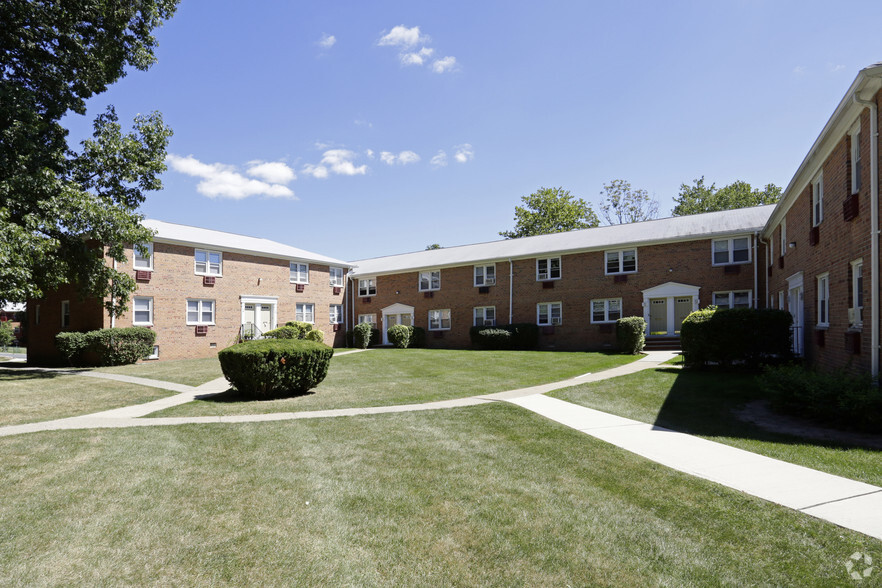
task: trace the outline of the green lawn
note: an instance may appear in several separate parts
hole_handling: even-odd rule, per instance
[[[790,510],[663,467],[508,404],[496,403],[463,409],[289,422],[51,432],[0,439],[0,582],[4,585],[589,586],[701,586],[734,585],[851,586],[843,564],[855,550],[882,558],[881,542]]]
[[[197,386],[223,376],[217,357],[199,359],[163,361],[145,361],[137,364],[120,366],[96,368],[96,371],[166,381],[193,386]]]
[[[508,390],[561,380],[591,372],[595,372],[634,361],[638,357],[613,354],[515,351],[430,350],[425,349],[373,349],[368,351],[333,358],[327,378],[311,393],[299,397],[266,401],[241,401],[235,391],[172,408],[150,415],[157,416],[231,415],[420,403]]]
[[[81,415],[130,405],[145,403],[174,393],[164,390],[131,384],[78,376],[60,374],[56,372],[29,372],[20,369],[0,369],[0,426],[27,423]]]
[[[737,418],[732,412],[747,403],[763,397],[755,384],[755,377],[749,374],[712,371],[700,372],[670,368],[658,368],[599,382],[551,392],[550,396],[613,414],[700,436],[767,456],[872,484],[882,487],[882,451],[813,441],[767,431]]]

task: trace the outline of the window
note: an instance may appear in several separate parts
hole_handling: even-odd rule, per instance
[[[740,291],[713,292],[713,304],[721,309],[742,308],[750,308],[751,304],[751,290],[744,290]]]
[[[818,176],[812,184],[812,218],[813,226],[817,226],[823,221],[823,176],[820,172]]]
[[[451,315],[449,309],[445,309],[441,310],[429,310],[429,330],[449,330],[451,327]]]
[[[133,325],[153,325],[153,297],[133,297]]]
[[[863,275],[863,267],[862,258],[851,262],[851,273],[852,295],[850,315],[849,322],[851,326],[857,326],[862,325],[862,311],[864,304]]]
[[[295,320],[300,322],[315,323],[314,304],[310,303],[297,303],[296,305]]]
[[[343,323],[344,318],[342,305],[330,305],[329,310],[329,322],[332,324],[338,324]]]
[[[160,359],[159,358],[159,346],[157,345],[153,345],[151,353],[144,357],[143,359],[150,360]]]
[[[721,239],[713,241],[713,265],[721,265],[750,262],[750,237],[739,237],[737,238]]]
[[[560,279],[561,275],[561,261],[559,257],[555,258],[537,259],[537,281]]]
[[[375,314],[362,314],[358,316],[358,322],[359,324],[363,323],[367,323],[371,324],[373,328],[376,328],[377,323]]]
[[[778,296],[778,308],[782,310],[784,310],[784,303],[785,305],[784,298],[784,293],[783,291],[779,291]]]
[[[342,287],[344,284],[344,275],[343,268],[334,267],[330,267],[329,269],[330,285],[333,286]]]
[[[621,318],[622,314],[621,310],[622,298],[614,298],[612,299],[599,299],[591,301],[591,323],[598,323],[614,322]]]
[[[605,270],[606,274],[632,273],[637,271],[637,264],[636,249],[628,249],[630,250],[609,251],[605,252],[606,266]]]
[[[61,325],[62,329],[70,327],[70,304],[69,300],[65,300],[61,302]]]
[[[195,252],[195,273],[198,275],[209,275],[218,276],[222,275],[222,255],[220,252],[196,249]]]
[[[495,309],[494,305],[487,307],[475,307],[473,310],[473,326],[495,326],[496,322]]]
[[[780,255],[783,256],[786,254],[787,247],[786,234],[786,218],[781,220],[780,231]]]
[[[434,271],[419,272],[419,291],[432,291],[440,289],[440,270],[432,270]]]
[[[372,296],[376,295],[376,278],[367,278],[365,279],[359,279],[359,296],[365,297],[366,296]]]
[[[474,285],[477,287],[495,285],[496,281],[495,276],[495,265],[486,265],[482,266],[474,266]]]
[[[153,270],[153,243],[150,243],[145,247],[134,246],[133,251],[133,265],[134,269],[147,270]]]
[[[859,193],[861,186],[861,174],[860,127],[860,121],[851,132],[851,193]]]
[[[290,262],[290,278],[289,276],[290,283],[307,284],[309,283],[309,265],[305,263],[294,262]]]
[[[817,278],[818,291],[817,298],[817,326],[822,327],[829,326],[829,274],[823,274]]]
[[[214,312],[215,308],[214,300],[196,299],[187,299],[187,325],[213,325],[215,322],[215,316]]]
[[[541,303],[537,304],[537,324],[541,326],[556,325],[561,324],[561,302],[554,302],[552,303]]]

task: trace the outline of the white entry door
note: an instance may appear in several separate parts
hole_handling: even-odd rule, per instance
[[[251,302],[242,304],[242,335],[249,338],[255,338],[259,337],[264,333],[274,328],[274,304],[266,303]]]
[[[650,319],[649,324],[649,335],[668,335],[667,298],[657,298],[649,300],[650,306],[650,310],[649,315]]]
[[[400,313],[398,314],[385,314],[383,318],[384,322],[383,329],[383,344],[389,344],[388,337],[388,330],[395,325],[400,324],[407,326],[411,326],[413,321],[412,313]]]
[[[804,318],[803,305],[803,287],[801,285],[789,289],[788,309],[793,318],[792,331],[792,347],[793,353],[797,356],[803,355],[803,329],[803,322]]]

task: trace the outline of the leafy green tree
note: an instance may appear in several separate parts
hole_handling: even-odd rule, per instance
[[[37,2],[26,0],[0,1],[0,121],[0,267],[0,299],[21,302],[30,297],[39,297],[65,283],[77,282],[84,295],[115,298],[106,308],[116,316],[124,312],[135,284],[131,277],[115,270],[102,257],[101,246],[107,246],[106,257],[123,261],[125,243],[146,244],[153,235],[141,225],[138,210],[146,191],[159,189],[170,131],[157,113],[136,118],[133,132],[124,133],[112,106],[95,120],[93,137],[83,142],[79,151],[73,151],[67,144],[68,131],[60,123],[68,113],[85,114],[87,100],[124,76],[128,67],[146,70],[155,60],[152,30],[174,14],[178,0],[141,0],[137,2]]]
[[[542,188],[530,195],[522,197],[523,206],[515,206],[515,228],[511,231],[503,231],[498,234],[508,239],[547,234],[594,227],[599,225],[598,217],[584,200],[571,195],[569,191],[562,188]]]
[[[432,243],[434,244],[427,245],[425,250],[433,250],[442,249],[441,245],[437,243]]]
[[[658,202],[649,196],[648,192],[643,189],[632,189],[631,184],[624,180],[616,179],[605,185],[601,193],[604,197],[599,205],[601,213],[608,224],[619,224],[637,222],[654,219],[658,217]]]
[[[8,321],[2,321],[0,324],[0,347],[4,347],[3,348],[11,346],[14,339],[14,331],[11,325]]]
[[[752,188],[750,184],[740,180],[719,189],[713,184],[706,186],[703,176],[693,181],[693,185],[681,184],[679,196],[674,198],[675,206],[672,212],[673,216],[682,216],[701,213],[735,209],[774,203],[778,201],[781,195],[782,189],[774,184],[767,184],[763,190]]]

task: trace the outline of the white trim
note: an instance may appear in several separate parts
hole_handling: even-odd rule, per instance
[[[304,322],[312,324],[315,324],[315,304],[307,302],[297,302],[295,305],[295,321]],[[307,306],[309,309],[309,313],[311,316],[311,320],[307,320]]]
[[[545,302],[537,303],[536,307],[537,313],[537,320],[536,324],[539,326],[556,326],[562,324],[562,302],[557,301],[555,302]],[[547,307],[545,311],[547,322],[541,322],[542,308],[543,306]],[[557,307],[558,313],[557,323],[555,322],[554,313],[555,306]]]
[[[852,295],[849,304],[850,317],[849,326],[856,327],[861,327],[863,324],[864,293],[863,280],[863,258],[859,258],[850,262],[851,274],[851,285]],[[858,288],[858,278],[857,269],[860,268],[860,272],[861,288]],[[859,298],[858,292],[862,293]]]
[[[592,299],[589,303],[589,315],[590,323],[595,324],[615,323],[620,318],[623,316],[622,309],[622,297],[616,298]],[[594,315],[594,309],[595,303],[603,303],[603,320],[595,320]],[[610,318],[610,308],[613,302],[618,303],[618,316],[615,318]]]
[[[821,170],[812,182],[812,226],[815,227],[820,225],[824,218],[823,170]]]
[[[780,236],[780,242],[781,256],[785,255],[787,250],[786,229],[786,217],[781,219],[780,228],[781,231]]]
[[[712,243],[711,252],[712,256],[711,260],[713,266],[737,265],[742,264],[747,264],[751,263],[751,235],[743,235],[741,236],[734,236],[722,239],[714,239],[710,242]],[[747,253],[747,259],[735,261],[734,258],[735,254],[734,241],[742,239],[747,240],[747,245],[745,249]],[[716,243],[727,241],[727,253],[728,261],[724,262],[716,262]]]
[[[496,263],[490,264],[478,264],[473,266],[473,286],[478,287],[490,286],[496,284]],[[489,279],[487,276],[487,270],[492,268],[493,278]],[[481,283],[478,283],[478,271],[480,268],[482,272]]]
[[[61,303],[61,328],[64,329],[70,328],[70,321],[71,317],[70,308],[70,300],[62,300]]]
[[[217,305],[215,299],[186,298],[185,303],[185,313],[186,325],[203,325],[214,326],[216,323],[216,317]],[[212,306],[210,322],[206,322],[201,319],[204,312],[203,306],[205,302],[210,302]],[[197,302],[197,320],[194,322],[189,319],[190,308],[189,310],[190,302]]]
[[[152,352],[148,355],[143,358],[146,360],[158,360],[159,358],[159,345],[153,345],[152,350]]]
[[[375,296],[377,292],[377,277],[364,277],[362,278],[358,278],[358,296],[362,298],[367,297]],[[365,283],[364,293],[362,293],[362,282],[366,282]]]
[[[861,158],[860,143],[861,125],[860,116],[848,134],[851,142],[850,157],[851,167],[850,171],[851,177],[851,193],[855,194],[860,192],[861,185],[863,184],[863,179],[860,175],[860,168]]]
[[[330,286],[339,287],[343,287],[345,283],[344,270],[342,267],[329,266],[329,282]],[[339,280],[335,278],[335,273],[339,273]]]
[[[437,291],[441,289],[441,272],[438,268],[433,270],[425,270],[418,273],[418,290],[421,292]],[[423,288],[423,280],[425,279],[427,283],[427,287]],[[437,285],[433,285],[436,279],[437,277]]]
[[[651,299],[666,299],[666,334],[670,336],[676,334],[676,298],[691,298],[693,312],[699,309],[699,292],[702,287],[671,281],[643,290],[643,314],[646,326],[645,334],[649,337],[651,324],[650,315]]]
[[[717,304],[717,296],[727,295],[727,301],[725,307],[729,309],[738,308],[735,304],[735,294],[747,294],[747,302],[746,306],[740,306],[740,308],[751,308],[753,300],[752,291],[748,289],[741,289],[739,290],[716,291],[712,292],[711,304],[719,307],[723,305]]]
[[[548,257],[536,258],[536,281],[542,281],[559,280],[562,276],[562,259],[559,255],[555,257]],[[541,277],[539,265],[542,261],[546,262],[546,277]],[[558,276],[554,277],[552,274],[552,261],[557,260],[557,270]]]
[[[360,324],[364,322],[371,324],[373,328],[377,328],[377,322],[376,313],[369,313],[363,314],[358,315],[357,323],[355,324]],[[373,320],[362,320],[368,317],[369,317]]]
[[[481,306],[473,308],[473,326],[496,326],[496,306]],[[487,319],[487,310],[492,310],[493,319]],[[480,325],[479,322],[479,310],[480,312]],[[491,323],[488,325],[488,320]]]
[[[146,247],[148,256],[146,265],[139,265],[139,255],[139,251],[143,251],[143,249],[133,245],[133,256],[132,265],[134,270],[141,270],[154,271],[154,251],[153,242],[149,242]]]
[[[207,249],[195,248],[194,251],[194,271],[195,275],[221,277],[223,276],[223,253],[219,251]],[[205,253],[206,260],[205,261],[205,271],[200,272],[196,266],[200,263],[195,259],[199,252]],[[219,260],[218,263],[218,273],[211,272],[211,254],[217,254]]]
[[[607,275],[633,274],[638,272],[638,265],[637,248],[627,248],[625,249],[608,250],[604,251],[603,260],[604,274]],[[634,256],[634,270],[624,270],[624,254],[633,250]],[[612,272],[608,271],[609,262],[607,256],[610,254],[618,254],[618,264],[619,270]]]
[[[428,331],[444,331],[451,330],[452,322],[452,316],[451,309],[433,309],[428,311]],[[434,328],[432,326],[433,317],[432,316],[433,313],[439,313],[437,318],[438,326]],[[445,314],[446,313],[447,326],[444,328]]]
[[[817,286],[816,295],[816,327],[829,327],[830,323],[830,275],[828,271],[815,277]]]
[[[307,263],[295,261],[289,261],[289,283],[298,284],[309,284],[309,264]]]
[[[344,310],[342,304],[329,304],[329,324],[342,324],[344,321]],[[332,312],[335,308],[337,312]],[[334,320],[335,316],[337,320]]]
[[[145,297],[137,296],[132,298],[132,324],[135,326],[153,326],[154,316],[154,297]],[[147,311],[149,316],[147,321],[137,321],[137,312],[144,312],[143,310],[139,311],[136,307],[137,301],[144,300],[148,301],[148,306]]]

